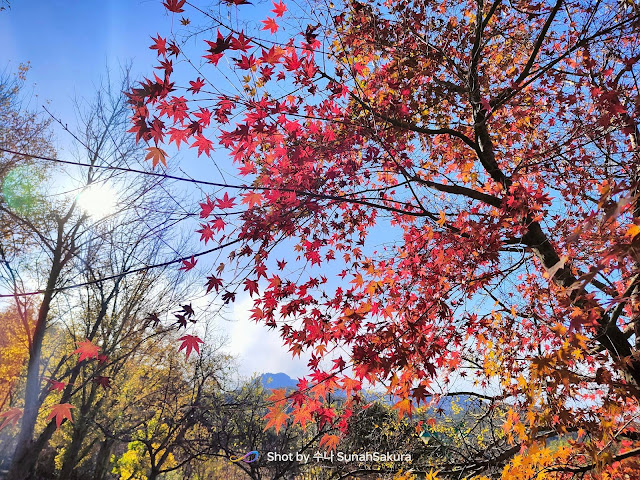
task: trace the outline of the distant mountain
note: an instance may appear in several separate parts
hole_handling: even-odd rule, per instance
[[[281,372],[277,373],[267,373],[263,374],[259,377],[263,386],[267,389],[271,390],[276,389],[284,388],[289,389],[297,389],[297,380],[293,379],[286,374]]]
[[[463,414],[473,408],[474,400],[473,396],[463,395],[459,395],[455,397],[443,397],[440,402],[437,408],[431,407],[433,414],[448,416],[454,416]],[[267,373],[263,374],[259,377],[262,384],[266,389],[271,390],[283,388],[297,390],[297,380],[293,379],[283,372],[278,373]],[[362,392],[365,400],[370,401],[377,400],[389,405],[395,404],[400,399],[398,398],[369,391]],[[346,392],[339,390],[333,393],[337,397],[344,397]],[[451,404],[455,401],[458,405],[457,414],[455,414]]]

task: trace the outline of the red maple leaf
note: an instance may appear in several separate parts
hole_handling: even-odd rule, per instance
[[[193,92],[194,94],[199,93],[201,89],[205,86],[205,80],[199,77],[194,81],[189,81],[190,86],[187,90]]]
[[[334,365],[333,369],[335,370],[339,370],[340,371],[344,369],[346,365],[346,363],[342,357],[340,357],[338,358],[333,360]]]
[[[95,376],[92,381],[98,385],[103,387],[105,390],[111,387],[111,381],[110,377],[106,376]]]
[[[214,200],[215,201],[210,200],[209,196],[207,196],[205,202],[199,204],[201,209],[200,218],[208,218],[211,213],[216,206],[216,201]]]
[[[425,401],[428,396],[430,396],[429,392],[427,390],[424,385],[421,384],[414,388],[413,387],[412,393],[412,397],[415,398],[418,403],[423,402]]]
[[[492,109],[490,103],[486,98],[482,98],[480,102],[482,107],[485,109],[487,114],[491,113]]]
[[[51,379],[49,380],[50,386],[50,391],[55,391],[60,392],[64,391],[64,390],[67,385],[67,383],[58,381]]]
[[[192,335],[185,335],[177,340],[179,341],[183,341],[178,351],[185,349],[186,355],[187,360],[191,352],[195,350],[199,355],[200,349],[199,343],[205,343],[199,337]]]
[[[247,279],[243,282],[246,288],[243,290],[247,291],[248,290],[251,297],[252,297],[254,293],[258,294],[259,292],[258,286],[258,282],[254,280],[248,279]]]
[[[208,127],[210,123],[212,114],[210,110],[205,108],[201,108],[199,112],[194,112],[194,116],[198,118],[199,120],[199,124],[204,128]]]
[[[294,71],[298,69],[299,69],[302,64],[302,58],[298,58],[298,57],[295,51],[293,51],[289,57],[285,57],[285,66],[288,71]]]
[[[168,46],[169,56],[174,55],[177,57],[180,52],[180,48],[173,42],[170,42]]]
[[[209,240],[213,240],[214,236],[214,232],[209,224],[205,224],[203,223],[200,230],[196,230],[198,231],[196,232],[201,234],[200,241],[204,240],[205,244],[206,245]]]
[[[57,429],[61,426],[62,422],[66,419],[73,423],[71,412],[71,408],[75,408],[74,406],[68,403],[61,404],[57,404],[52,406],[49,414],[46,420],[51,420],[55,417],[56,427]]]
[[[255,267],[255,271],[258,279],[261,277],[267,278],[267,268],[264,264],[260,264]]]
[[[100,348],[87,339],[86,340],[77,344],[77,349],[72,354],[79,353],[80,354],[78,361],[79,363],[86,359],[97,358],[99,353]]]
[[[23,409],[18,408],[14,407],[0,414],[0,418],[4,418],[3,422],[0,426],[0,431],[10,424],[15,427],[20,419],[23,415]]]
[[[152,313],[148,313],[144,320],[153,324],[154,327],[158,325],[160,322],[159,314],[156,312],[150,312]]]
[[[256,64],[256,60],[253,54],[248,56],[242,54],[240,59],[234,59],[235,63],[236,63],[237,67],[243,70],[250,70],[254,68]]]
[[[216,229],[218,231],[222,230],[225,228],[226,224],[222,218],[218,217],[216,217],[213,221],[212,223],[212,227]]]
[[[207,59],[210,63],[217,66],[217,65],[219,61],[224,55],[223,53],[217,53],[213,54],[203,55],[203,58]]]
[[[203,153],[209,156],[210,151],[213,146],[213,142],[201,135],[196,135],[196,140],[192,144],[190,148],[198,147],[198,157]]]
[[[215,288],[216,292],[217,293],[222,286],[223,284],[222,280],[223,279],[212,276],[208,277],[207,286],[207,293],[213,289]]]
[[[187,325],[187,320],[184,315],[174,313],[174,315],[177,319],[176,323],[178,326],[179,329],[181,327],[186,329]]]
[[[179,148],[182,141],[186,143],[187,138],[191,135],[190,129],[180,129],[173,127],[169,129],[168,133],[170,137],[169,143],[174,142],[176,143],[176,147]],[[165,165],[166,167],[166,162],[163,162]]]
[[[274,10],[270,10],[275,13],[277,18],[278,17],[282,17],[287,10],[287,8],[285,4],[280,0],[279,3],[272,2],[274,6]]]
[[[273,65],[279,63],[282,56],[282,49],[275,46],[268,50],[262,49],[262,54],[261,59],[262,63]]]
[[[183,7],[186,2],[186,0],[165,0],[164,2],[163,0],[163,5],[168,10],[175,13],[180,13],[184,11]]]
[[[182,261],[183,265],[179,268],[179,270],[188,271],[194,268],[197,263],[197,259],[193,256],[192,255],[191,259],[183,259]]]
[[[235,205],[235,197],[229,197],[227,192],[226,191],[222,199],[218,199],[217,201],[218,207],[222,209],[231,208]]]
[[[223,53],[226,50],[230,48],[231,42],[231,36],[225,37],[218,30],[216,41],[214,42],[207,40],[204,41],[209,45],[209,52],[214,55]]]
[[[266,20],[261,21],[264,25],[265,26],[261,29],[264,30],[270,30],[270,33],[273,34],[279,29],[279,27],[274,19],[268,16]]]
[[[243,31],[241,31],[236,38],[231,37],[231,44],[230,48],[233,50],[238,50],[246,52],[251,44],[251,40],[249,38],[245,37]]]
[[[152,39],[155,43],[149,48],[157,50],[157,54],[159,55],[166,56],[167,51],[166,44],[166,39],[161,37],[160,37],[159,33],[156,39],[152,37]]]
[[[165,76],[169,76],[172,74],[173,70],[173,61],[171,60],[162,60],[161,62],[160,60],[160,65],[154,68],[161,70],[164,70],[165,74]]]
[[[232,303],[235,301],[236,293],[234,292],[229,291],[225,291],[222,296],[222,301],[223,299],[224,304]]]
[[[162,142],[164,135],[164,124],[159,118],[155,118],[151,123],[148,134],[150,139],[154,141],[156,145]]]

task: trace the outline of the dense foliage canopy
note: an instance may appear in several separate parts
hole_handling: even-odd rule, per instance
[[[157,73],[129,93],[136,137],[145,143],[155,164],[167,162],[166,144],[187,145],[224,163],[214,146],[220,144],[230,153],[244,182],[225,182],[201,204],[202,241],[242,240],[230,258],[251,272],[235,284],[220,273],[208,278],[208,287],[228,303],[243,289],[254,298],[253,318],[279,330],[291,353],[311,352],[311,375],[291,397],[294,419],[326,421],[338,414],[325,400],[327,391],[338,388],[357,393],[363,382],[382,383],[399,399],[395,408],[404,414],[463,377],[511,407],[503,430],[515,444],[541,450],[548,436],[568,434],[572,448],[561,454],[532,455],[514,462],[520,447],[493,461],[510,465],[507,478],[529,478],[527,472],[586,472],[637,454],[637,422],[640,378],[639,258],[640,222],[638,129],[639,8],[632,2],[603,0],[511,1],[458,0],[314,3],[302,8],[275,2],[260,31],[238,20],[254,7],[245,2],[210,10],[186,1],[167,0],[164,7],[183,20],[173,33],[159,33],[151,47],[158,55]],[[183,53],[198,23],[206,25],[200,61]],[[298,259],[279,260],[278,243],[294,247]],[[272,425],[285,423],[289,411],[283,406],[272,410]],[[191,77],[188,85],[174,84],[175,70]],[[624,462],[608,469],[624,471]]]

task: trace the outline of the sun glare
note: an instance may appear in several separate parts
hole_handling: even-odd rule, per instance
[[[78,206],[89,216],[95,219],[101,219],[116,212],[116,193],[113,188],[103,183],[97,183],[91,185],[86,188],[78,195],[77,200]]]

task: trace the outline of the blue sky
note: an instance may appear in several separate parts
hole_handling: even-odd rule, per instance
[[[5,68],[15,71],[20,63],[30,62],[32,67],[27,79],[33,93],[32,106],[46,104],[52,112],[71,127],[75,124],[74,97],[91,99],[108,67],[116,80],[121,66],[131,62],[133,79],[151,75],[156,62],[156,53],[148,48],[152,43],[151,37],[159,33],[165,37],[170,35],[172,17],[167,15],[159,0],[131,0],[81,1],[39,0],[27,2],[15,0],[10,11],[0,12],[0,71]],[[308,357],[292,359],[286,348],[282,346],[278,333],[249,320],[252,303],[247,294],[240,289],[235,303],[222,319],[216,317],[213,322],[219,332],[228,338],[226,350],[238,359],[239,372],[247,377],[256,372],[284,372],[293,377],[300,377],[306,374]],[[219,177],[212,161],[203,157],[197,159],[194,150],[182,149],[180,153],[180,167],[185,173],[199,179],[216,181]],[[270,0],[254,0],[253,5],[229,8],[231,23],[257,22],[269,15],[267,11],[272,7]],[[57,138],[60,157],[66,158],[71,141],[67,134],[58,130]],[[189,57],[196,62],[202,54],[204,45],[190,42],[187,46]],[[197,270],[209,271],[215,258],[200,257]],[[191,211],[197,211],[203,193],[193,192],[193,204],[189,206]],[[206,247],[198,242],[199,234],[193,233],[193,253],[202,250]],[[209,300],[204,296],[194,301],[194,306],[206,306]],[[386,240],[387,235],[377,236],[376,244]],[[226,162],[219,157],[215,158],[220,165]],[[170,158],[174,165],[178,159]],[[215,37],[215,29],[209,34]],[[221,151],[215,155],[225,155]]]
[[[148,48],[152,42],[150,37],[159,32],[166,37],[170,31],[172,18],[166,13],[159,0],[61,1],[57,0],[38,0],[29,2],[13,1],[10,10],[0,13],[0,70],[16,71],[20,63],[31,62],[31,69],[27,78],[33,108],[46,104],[48,109],[71,127],[75,124],[74,98],[91,98],[109,68],[113,77],[117,80],[121,65],[132,62],[132,76],[150,75],[156,59],[155,53]],[[283,371],[293,376],[303,376],[306,372],[306,360],[292,360],[286,349],[282,347],[277,333],[248,320],[251,303],[246,295],[239,295],[237,303],[227,318],[234,321],[216,320],[220,331],[229,338],[227,350],[238,357],[241,375],[250,375],[254,372],[274,372]],[[181,166],[187,171],[198,172],[198,178],[210,180],[215,179],[216,174],[211,163],[204,158],[196,159],[192,150],[181,152]],[[63,131],[57,130],[56,137],[59,154],[63,158],[72,141]],[[193,199],[194,212],[199,198],[196,194]],[[202,249],[204,245],[195,243],[194,250]],[[203,265],[208,261],[205,256],[199,260]],[[197,303],[206,304],[204,297]]]
[[[38,102],[50,101],[54,111],[71,124],[73,120],[72,97],[77,96],[90,96],[108,68],[117,73],[119,65],[132,60],[134,73],[148,72],[148,67],[155,57],[148,48],[150,33],[160,29],[168,29],[170,19],[164,12],[160,2],[152,1],[111,0],[102,2],[88,1],[39,0],[27,2],[13,2],[10,10],[0,13],[0,65],[14,71],[19,63],[30,62],[32,67],[28,79],[34,86],[34,93]]]

